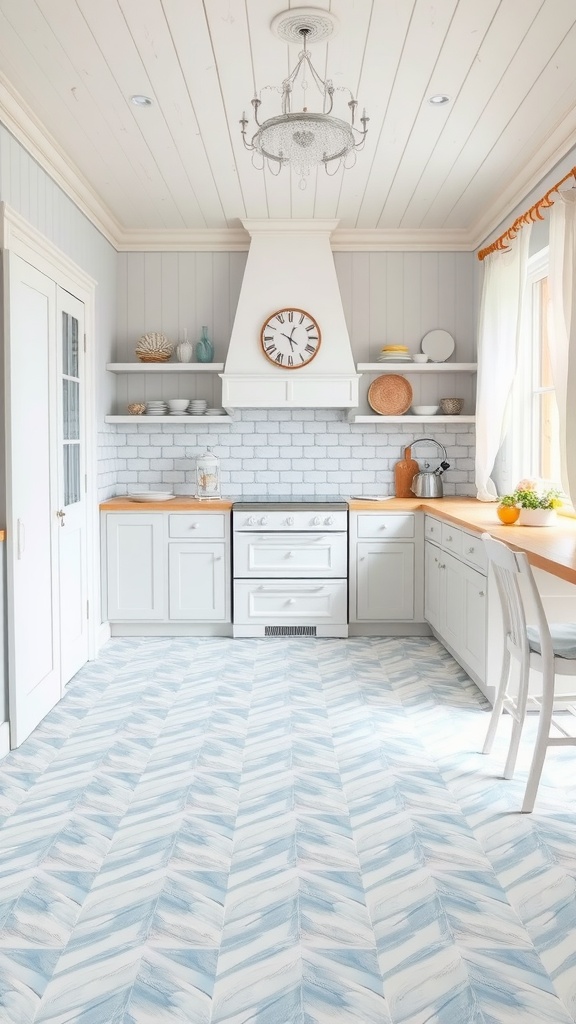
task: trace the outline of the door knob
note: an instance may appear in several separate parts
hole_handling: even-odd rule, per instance
[[[61,510],[58,510],[56,514],[60,519],[60,524],[62,527],[65,525],[64,520],[66,514],[65,511],[60,509]]]

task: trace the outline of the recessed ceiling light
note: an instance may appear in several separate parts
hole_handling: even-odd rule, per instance
[[[429,104],[434,105],[444,105],[450,102],[450,98],[447,94],[436,94],[428,98]]]
[[[153,102],[151,98],[147,96],[140,94],[136,94],[131,97],[131,101],[134,105],[139,106],[146,107],[151,106]]]

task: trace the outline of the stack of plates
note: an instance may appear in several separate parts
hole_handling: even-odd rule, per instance
[[[146,402],[146,414],[149,415],[162,416],[167,414],[168,410],[167,404],[164,401],[156,400]]]
[[[208,407],[205,411],[205,415],[216,416],[221,416],[226,415],[225,409],[221,408],[214,408]]]
[[[175,496],[173,492],[149,491],[136,493],[129,492],[128,497],[131,501],[142,502],[160,502],[173,499]]]
[[[191,415],[195,416],[202,415],[205,413],[207,406],[206,400],[198,399],[192,399],[189,406],[189,411]]]
[[[382,348],[378,357],[377,361],[382,362],[407,362],[412,361],[407,346],[403,345],[385,345]]]

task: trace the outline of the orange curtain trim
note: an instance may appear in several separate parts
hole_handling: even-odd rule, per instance
[[[510,242],[514,240],[518,232],[523,226],[536,220],[545,220],[540,210],[552,206],[554,202],[553,193],[558,191],[561,185],[571,178],[576,179],[576,165],[540,199],[516,219],[510,227],[491,244],[478,252],[478,258],[481,262],[491,253],[497,251],[508,251]]]

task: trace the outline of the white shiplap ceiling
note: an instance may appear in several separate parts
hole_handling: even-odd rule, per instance
[[[255,169],[242,145],[238,121],[256,89],[278,84],[295,64],[298,52],[271,33],[270,22],[281,10],[301,4],[275,0],[0,0],[0,119],[30,145],[39,159],[59,163],[59,178],[118,243],[147,238],[181,238],[188,231],[239,229],[242,218],[338,218],[342,229],[461,240],[463,247],[475,245],[576,141],[576,0],[318,0],[312,5],[336,15],[341,29],[326,44],[315,45],[311,57],[321,73],[352,89],[370,116],[369,138],[353,169],[329,177],[321,169],[304,192],[286,170],[277,177]],[[279,112],[275,93],[264,91],[263,118]],[[129,102],[135,92],[153,97],[153,107],[139,109]],[[430,107],[428,96],[446,92],[452,99],[446,107]]]

